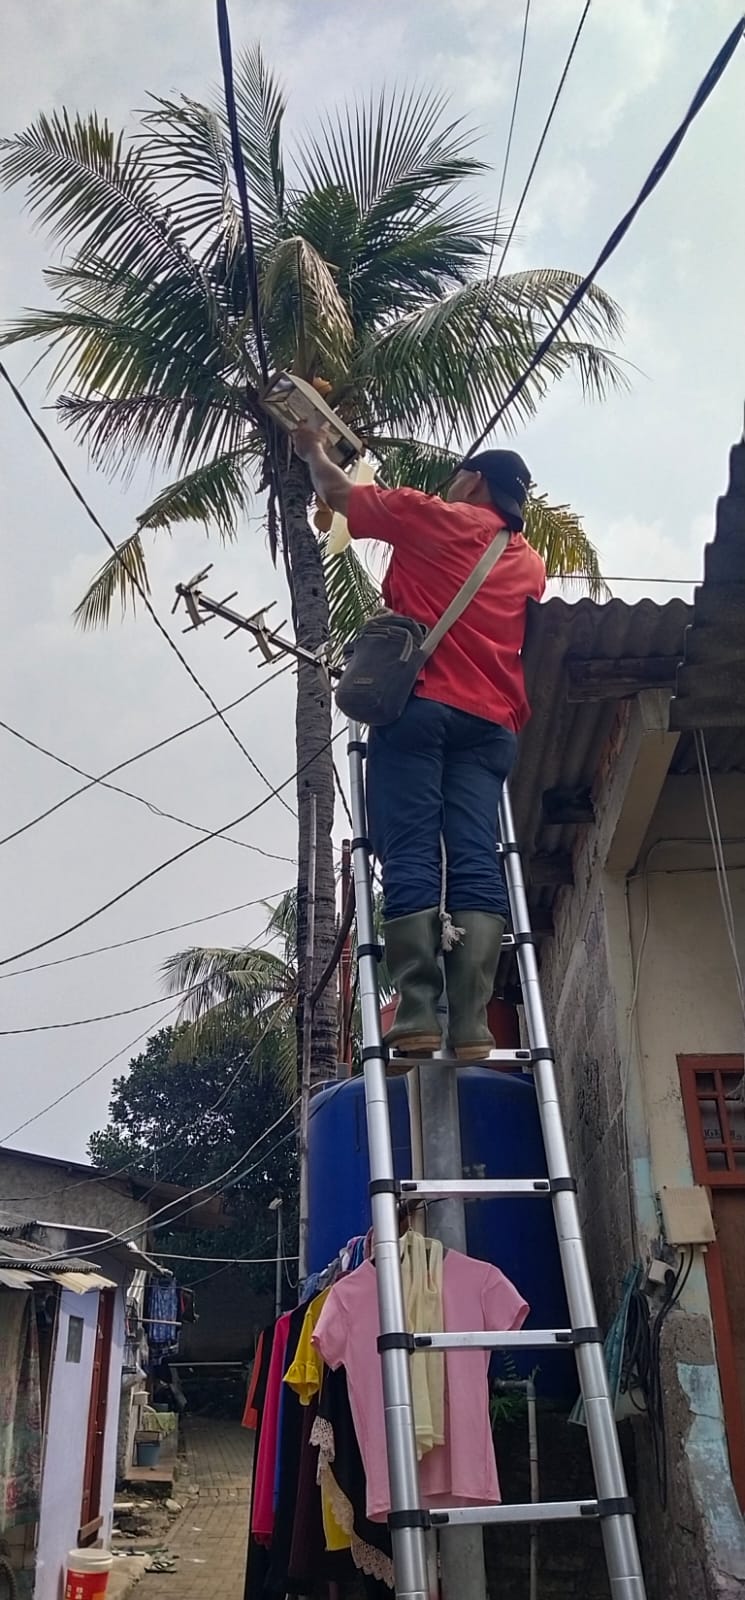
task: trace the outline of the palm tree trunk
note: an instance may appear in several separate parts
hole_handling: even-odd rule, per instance
[[[332,706],[330,684],[322,669],[299,662],[296,713],[297,795],[299,821],[297,918],[298,922],[298,1004],[297,1017],[298,1065],[301,1059],[303,1018],[307,982],[306,959],[308,865],[310,834],[311,795],[317,798],[317,844],[314,972],[317,978],[331,957],[336,929],[336,890],[331,835],[334,812],[334,779],[332,750],[330,745]],[[315,651],[327,643],[329,636],[329,610],[319,546],[307,516],[312,492],[307,470],[296,457],[282,473],[282,505],[293,585],[297,643]],[[333,979],[316,1005],[313,1021],[312,1082],[336,1076],[338,1019],[336,985]]]

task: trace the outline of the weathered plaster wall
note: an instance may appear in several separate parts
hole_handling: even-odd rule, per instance
[[[554,906],[555,937],[545,949],[541,968],[545,996],[558,1053],[560,1086],[600,1319],[605,1326],[616,1309],[623,1274],[634,1257],[627,1165],[633,1172],[633,1203],[640,1253],[660,1232],[656,1196],[661,1186],[692,1182],[676,1057],[678,1053],[741,1051],[742,1031],[697,778],[669,776],[648,807],[652,818],[639,836],[637,858],[625,864],[617,840],[629,827],[623,804],[631,792],[635,825],[643,813],[644,770],[638,711],[631,702],[621,708],[594,788],[596,823],[580,832],[574,851],[574,887],[562,890]],[[669,1509],[660,1506],[649,1430],[644,1420],[634,1427],[640,1533],[651,1600],[708,1600],[745,1594],[745,1527],[732,1490],[703,1259],[697,1254],[679,1310],[670,1315],[663,1340],[663,1381],[670,1448]],[[731,841],[745,835],[745,777],[735,774],[715,781],[723,834]],[[727,844],[735,912],[745,944],[745,848]],[[652,739],[653,763],[662,754]]]

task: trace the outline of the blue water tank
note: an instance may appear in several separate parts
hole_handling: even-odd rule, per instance
[[[363,1081],[358,1077],[331,1085],[311,1100],[309,1139],[309,1263],[311,1272],[321,1271],[351,1237],[365,1233],[370,1226],[369,1169]],[[468,1254],[495,1263],[518,1288],[532,1308],[526,1327],[567,1327],[568,1315],[550,1199],[527,1197],[470,1203],[466,1211]],[[458,1071],[462,1151],[465,1177],[545,1177],[546,1165],[533,1079],[528,1076],[472,1067]],[[537,1385],[541,1395],[567,1401],[575,1399],[577,1386],[573,1356],[559,1351],[513,1352],[514,1369],[522,1377],[538,1366]],[[395,1172],[400,1179],[412,1175],[407,1096],[404,1078],[393,1078],[388,1083]],[[510,1363],[497,1354],[492,1365],[496,1376],[510,1375]]]

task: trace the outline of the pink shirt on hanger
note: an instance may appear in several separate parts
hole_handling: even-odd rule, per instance
[[[313,1341],[330,1368],[346,1367],[351,1409],[367,1481],[367,1515],[372,1520],[383,1520],[391,1508],[385,1442],[381,1362],[376,1346],[379,1328],[375,1266],[369,1261],[334,1286],[319,1318]],[[429,1451],[420,1462],[420,1481],[424,1506],[429,1509],[450,1505],[500,1503],[500,1495],[488,1409],[487,1373],[490,1350],[458,1349],[445,1352],[445,1444]],[[530,1308],[511,1283],[495,1266],[449,1250],[443,1263],[443,1326],[447,1332],[507,1331],[521,1328]]]

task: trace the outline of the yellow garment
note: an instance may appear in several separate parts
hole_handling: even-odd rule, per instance
[[[443,1332],[442,1276],[443,1262],[443,1248],[440,1241],[426,1238],[410,1229],[402,1244],[402,1277],[407,1326],[410,1332],[430,1333]],[[443,1351],[415,1351],[411,1361],[411,1379],[418,1459],[436,1446],[444,1445],[444,1370]]]
[[[296,1392],[302,1405],[306,1406],[320,1393],[324,1370],[323,1358],[312,1342],[314,1331],[330,1291],[329,1287],[315,1297],[310,1303],[306,1312],[293,1361],[284,1377],[284,1382]],[[341,1528],[334,1515],[328,1488],[320,1480],[322,1517],[326,1547],[330,1551],[349,1549],[351,1545],[350,1536]]]
[[[322,1310],[330,1293],[329,1287],[317,1295],[310,1303],[305,1315],[294,1358],[284,1377],[284,1382],[296,1392],[302,1405],[307,1406],[314,1397],[320,1393],[324,1368],[323,1358],[312,1343],[313,1335]]]
[[[332,1552],[350,1549],[352,1544],[351,1534],[344,1531],[336,1519],[331,1499],[328,1479],[331,1475],[324,1472],[320,1483],[322,1516],[325,1544],[327,1551]]]

